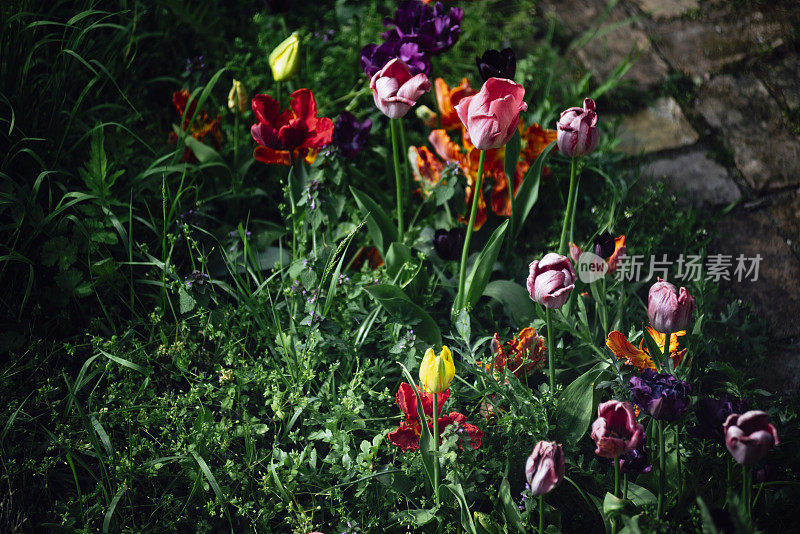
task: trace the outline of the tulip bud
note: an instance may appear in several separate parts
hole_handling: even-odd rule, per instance
[[[435,355],[433,348],[429,348],[424,355],[420,368],[419,377],[422,385],[425,390],[430,393],[439,393],[448,389],[455,375],[455,370],[454,363],[451,352],[447,346],[443,346],[439,356]]]
[[[248,106],[248,96],[246,90],[240,81],[233,79],[233,83],[230,91],[228,95],[228,108],[234,113],[237,109],[241,113],[245,112]]]
[[[648,314],[651,325],[657,331],[663,333],[670,332],[676,332],[686,329],[691,315],[695,308],[695,298],[688,293],[685,287],[681,287],[679,293],[675,286],[659,278],[650,288],[648,299]]]
[[[549,492],[557,486],[563,479],[565,471],[565,459],[562,445],[555,442],[539,441],[533,450],[526,463],[525,471],[530,490],[533,495],[541,495]]]
[[[479,93],[462,98],[455,107],[457,114],[475,147],[480,150],[484,150],[502,147],[512,138],[518,127],[520,113],[528,108],[523,99],[525,91],[523,87],[510,80],[503,78],[491,78],[484,83]]]
[[[294,32],[271,52],[268,58],[268,62],[271,69],[273,77],[276,82],[282,82],[291,79],[297,71],[299,64],[299,37],[296,31]]]
[[[737,462],[744,465],[754,465],[761,459],[772,446],[779,444],[777,430],[769,421],[769,416],[765,411],[751,410],[741,415],[730,414],[723,425],[726,447]]]
[[[527,287],[530,298],[548,308],[555,309],[560,308],[566,301],[570,293],[574,288],[574,283],[576,276],[574,269],[568,258],[554,253],[548,253],[540,260],[532,262],[529,266],[529,275],[527,279]]]
[[[589,98],[585,98],[583,108],[573,107],[566,110],[562,113],[557,125],[557,145],[560,152],[569,157],[585,156],[594,151],[598,143],[599,137],[597,125],[597,116],[595,112],[595,102]]]
[[[407,64],[399,59],[393,59],[371,78],[370,85],[375,103],[382,113],[393,119],[402,118],[423,94],[431,89],[431,83],[425,74],[412,75]]]

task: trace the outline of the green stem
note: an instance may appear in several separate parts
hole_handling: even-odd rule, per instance
[[[624,473],[623,478],[623,499],[627,501],[628,495],[628,475]]]
[[[543,494],[540,494],[538,500],[539,516],[538,533],[543,534],[544,532],[544,511]]]
[[[662,365],[666,370],[670,370],[669,360],[670,348],[669,350],[670,344],[671,332],[665,332],[665,337],[664,341],[663,354]]]
[[[674,428],[675,434],[676,464],[677,462],[677,474],[678,502],[680,502],[682,490],[683,490],[682,483],[682,476],[681,457],[680,452],[679,429],[677,423]]]
[[[439,451],[439,437],[438,414],[438,393],[433,393],[433,429],[434,451],[433,477],[434,501],[435,507],[438,507],[439,503],[439,459],[438,455]]]
[[[408,147],[404,131],[403,119],[397,119],[399,128],[400,140],[400,145],[402,149],[402,164],[401,166],[403,174],[406,193],[406,200],[410,206],[411,200],[411,195],[412,187],[409,170],[408,151]]]
[[[614,495],[617,497],[621,497],[620,492],[620,461],[619,457],[614,459]]]
[[[571,162],[569,191],[567,203],[565,209],[558,252],[563,255],[567,252],[566,245],[567,229],[568,225],[571,220],[571,212],[575,194],[576,178],[576,158],[572,158]]]
[[[464,307],[465,295],[466,268],[470,242],[477,214],[478,200],[482,190],[483,173],[486,151],[481,149],[477,175],[473,190],[473,196],[469,220],[467,227],[462,253],[459,271],[459,279],[458,292],[456,298],[456,313],[460,312]]]
[[[396,183],[397,210],[398,232],[398,241],[403,242],[403,221],[403,179],[400,166],[399,158],[398,135],[398,126],[397,119],[390,119],[392,145],[393,151],[393,159]]]
[[[659,481],[658,490],[657,515],[660,519],[662,515],[664,506],[664,497],[665,475],[666,464],[665,445],[665,438],[663,424],[661,421],[657,421],[659,449]]]
[[[548,372],[551,395],[554,394],[555,377],[554,372],[554,363],[555,357],[554,350],[554,333],[551,324],[551,308],[545,308],[547,332],[547,344]]]

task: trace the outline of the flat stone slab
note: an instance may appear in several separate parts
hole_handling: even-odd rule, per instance
[[[795,109],[800,108],[800,54],[792,52],[757,64],[755,68],[759,77],[773,94],[786,108]]]
[[[717,226],[717,235],[709,250],[709,254],[731,255],[735,266],[737,257],[741,254],[746,258],[761,256],[757,279],[753,281],[751,276],[739,281],[732,277],[727,283],[738,298],[751,302],[758,317],[766,321],[771,339],[797,337],[800,333],[800,262],[793,254],[785,239],[779,235],[769,215],[763,210],[752,212],[744,210],[735,210],[721,219]]]
[[[577,58],[598,80],[605,81],[624,60],[631,54],[638,56],[635,62],[621,79],[625,81],[631,81],[638,89],[646,89],[664,81],[668,73],[668,66],[656,53],[646,33],[635,24],[620,2],[608,15],[596,36],[576,51]],[[603,0],[546,0],[540,4],[544,13],[553,13],[568,35],[575,37],[584,33],[605,16],[608,3]],[[606,33],[605,29],[622,22],[623,24]]]
[[[663,181],[671,192],[678,194],[678,202],[683,206],[707,207],[727,205],[741,198],[741,192],[727,169],[709,158],[703,150],[696,150],[691,152],[673,157],[658,159],[643,165],[641,172],[643,181]]]
[[[651,25],[651,33],[668,63],[688,75],[704,80],[727,65],[735,63],[768,49],[781,46],[791,31],[791,27],[779,20],[768,19],[759,12],[718,12],[699,20],[674,20]]]
[[[678,103],[672,97],[658,98],[651,106],[637,113],[623,118],[618,131],[620,142],[617,148],[622,152],[631,155],[636,155],[642,153],[651,153],[691,145],[695,143],[699,138],[698,134],[686,119]]]
[[[718,130],[723,139],[732,151],[736,165],[750,186],[757,191],[800,185],[800,138],[792,134],[784,122],[781,107],[755,75],[748,73],[737,75],[724,75],[716,76],[700,88],[695,104],[696,111],[704,117],[710,126]]]
[[[654,18],[671,18],[679,16],[691,10],[696,10],[699,6],[698,0],[633,0],[634,3],[645,13]]]

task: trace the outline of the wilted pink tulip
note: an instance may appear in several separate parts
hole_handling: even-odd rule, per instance
[[[730,414],[723,425],[726,446],[733,457],[738,463],[749,466],[757,463],[772,446],[779,444],[776,428],[769,421],[769,416],[765,411],[751,410],[741,415],[737,414]]]
[[[559,484],[563,479],[565,471],[565,460],[562,445],[555,442],[539,441],[534,448],[526,463],[525,471],[530,490],[533,495],[541,495],[549,492]]]
[[[557,145],[560,152],[569,157],[585,156],[594,151],[598,143],[599,135],[597,125],[597,116],[595,112],[595,102],[590,98],[585,98],[583,108],[573,107],[563,111],[557,124]]]
[[[574,285],[576,274],[572,265],[567,257],[553,253],[548,253],[540,260],[534,261],[529,266],[529,275],[527,279],[527,286],[530,298],[548,308],[555,309],[560,308],[566,301]]]
[[[663,333],[669,332],[674,333],[685,329],[696,306],[694,297],[689,294],[685,287],[681,287],[679,292],[673,284],[658,278],[658,281],[651,286],[648,298],[648,314],[651,325],[657,331]]]
[[[479,150],[485,150],[502,147],[511,139],[517,129],[519,120],[519,114],[527,109],[527,105],[523,100],[525,91],[522,86],[510,80],[502,78],[489,78],[478,93],[461,99],[455,107],[458,116],[468,132],[472,144]]]
[[[402,60],[395,58],[388,63],[371,78],[370,85],[376,106],[387,116],[393,119],[401,118],[415,105],[418,98],[423,94],[431,89],[431,84],[426,75],[422,73],[412,76],[408,67]]]
[[[633,406],[627,402],[612,400],[598,405],[598,418],[593,422],[591,430],[591,437],[597,445],[596,454],[606,458],[617,458],[624,453],[635,449],[641,440],[644,432],[643,426],[637,422]]]

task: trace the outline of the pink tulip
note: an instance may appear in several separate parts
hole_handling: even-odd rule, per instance
[[[663,333],[669,332],[674,333],[685,329],[696,306],[694,297],[689,294],[685,287],[681,287],[679,292],[673,284],[658,278],[658,281],[651,286],[648,297],[648,314],[651,325],[657,331]]]
[[[562,445],[555,442],[539,441],[527,460],[525,470],[527,480],[532,494],[537,495],[548,493],[562,481],[565,473],[565,460]]]
[[[468,133],[472,143],[478,150],[485,150],[502,147],[511,139],[517,129],[519,120],[519,114],[527,109],[527,105],[523,100],[525,91],[522,86],[510,80],[502,78],[489,78],[478,93],[461,99],[455,107],[457,113]]]
[[[529,275],[527,279],[527,286],[530,298],[548,308],[555,309],[560,308],[566,301],[570,293],[574,288],[574,283],[576,276],[573,266],[567,257],[553,253],[548,253],[540,260],[532,262],[529,266]]]
[[[376,106],[387,116],[393,119],[401,118],[415,105],[418,98],[431,89],[431,84],[426,75],[422,73],[412,76],[407,65],[396,57],[371,77],[370,86]]]
[[[569,157],[584,156],[594,151],[598,143],[599,137],[597,125],[597,116],[595,112],[595,102],[589,98],[585,98],[583,108],[573,107],[563,111],[557,124],[557,145],[560,152]]]
[[[761,459],[772,446],[779,444],[776,428],[769,421],[769,416],[765,411],[751,410],[741,415],[737,414],[730,414],[723,425],[726,447],[737,462],[744,465],[754,465]]]
[[[635,449],[639,444],[644,433],[644,427],[637,422],[633,407],[630,403],[613,400],[598,405],[598,417],[591,426],[591,437],[597,445],[596,454],[606,458],[617,458],[624,453]]]

